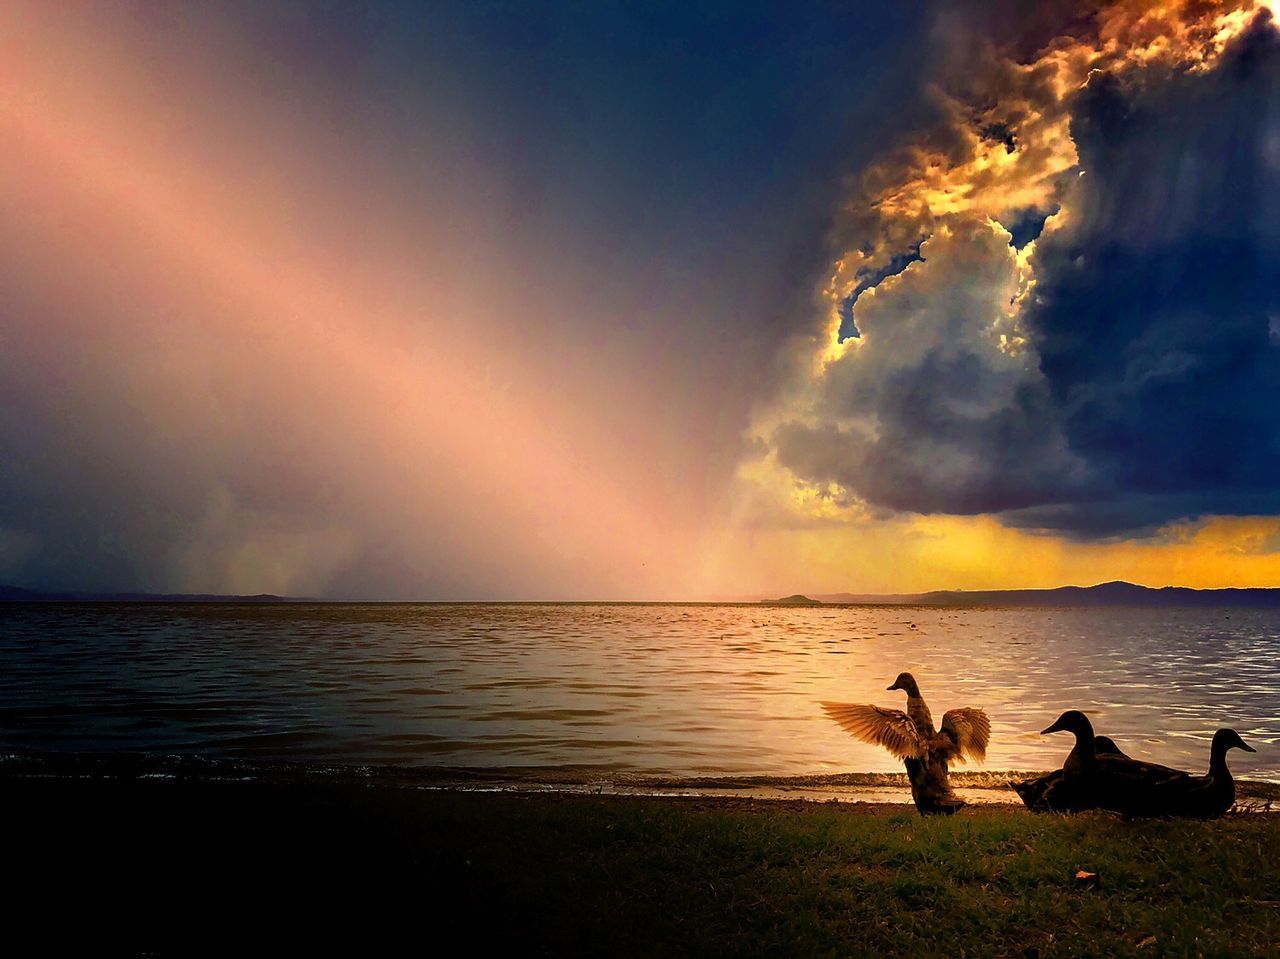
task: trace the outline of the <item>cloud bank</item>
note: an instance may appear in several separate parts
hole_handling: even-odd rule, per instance
[[[1035,17],[1003,17],[997,3],[986,26],[948,24],[963,51],[954,67],[945,64],[936,94],[937,125],[889,152],[853,184],[834,233],[837,252],[819,323],[795,338],[787,353],[789,384],[756,416],[756,454],[741,472],[757,522],[803,524],[899,513],[996,516],[1004,525],[1088,539],[1143,534],[1185,519],[1280,513],[1280,243],[1280,40],[1269,9],[1250,2],[1040,4]]]

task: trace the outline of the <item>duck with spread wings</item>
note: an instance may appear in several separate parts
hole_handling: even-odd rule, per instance
[[[930,711],[913,676],[904,671],[888,689],[907,692],[906,711],[864,704],[821,702],[821,708],[842,728],[864,742],[882,746],[905,763],[916,807],[922,815],[953,813],[966,803],[950,789],[947,763],[968,758],[980,761],[984,758],[990,734],[990,722],[982,709],[962,708],[950,710],[944,714],[940,728],[935,729]]]

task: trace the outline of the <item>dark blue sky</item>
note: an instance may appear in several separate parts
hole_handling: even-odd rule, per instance
[[[422,131],[449,163],[495,165],[505,173],[507,228],[534,237],[570,229],[607,243],[593,252],[603,275],[647,265],[660,292],[710,285],[745,304],[769,312],[760,300],[802,283],[796,269],[819,270],[822,220],[831,216],[839,178],[855,171],[920,120],[923,52],[930,47],[931,19],[922,5],[881,2],[782,5],[770,3],[467,3],[261,4],[243,9],[243,30],[255,45],[264,77],[286,71],[305,78],[309,94],[327,105],[337,123],[354,124],[383,152],[419,149]],[[447,128],[438,124],[442,102],[450,109]]]

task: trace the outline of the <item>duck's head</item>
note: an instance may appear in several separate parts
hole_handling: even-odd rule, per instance
[[[1222,728],[1215,733],[1211,748],[1212,752],[1225,755],[1226,752],[1233,748],[1238,748],[1250,752],[1257,752],[1254,748],[1245,743],[1235,730],[1228,728]]]
[[[1041,735],[1063,731],[1067,731],[1079,736],[1085,735],[1092,736],[1093,731],[1091,723],[1085,714],[1077,710],[1070,710],[1061,714],[1051,726],[1041,731]]]
[[[1110,738],[1106,736],[1095,736],[1095,749],[1098,754],[1103,754],[1122,755],[1122,752],[1114,741]]]
[[[910,696],[919,696],[919,688],[912,674],[908,672],[902,672],[897,677],[892,685],[886,688],[889,690],[903,690]]]

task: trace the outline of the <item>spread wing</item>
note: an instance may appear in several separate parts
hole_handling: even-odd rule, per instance
[[[954,746],[947,750],[948,755],[944,758],[965,762],[966,756],[980,762],[984,759],[990,736],[990,721],[982,709],[961,708],[947,711],[943,717],[939,732],[950,739]]]
[[[821,702],[820,706],[839,726],[857,738],[870,744],[882,746],[895,756],[901,759],[921,757],[926,748],[914,724],[904,711],[883,708],[872,705]]]

